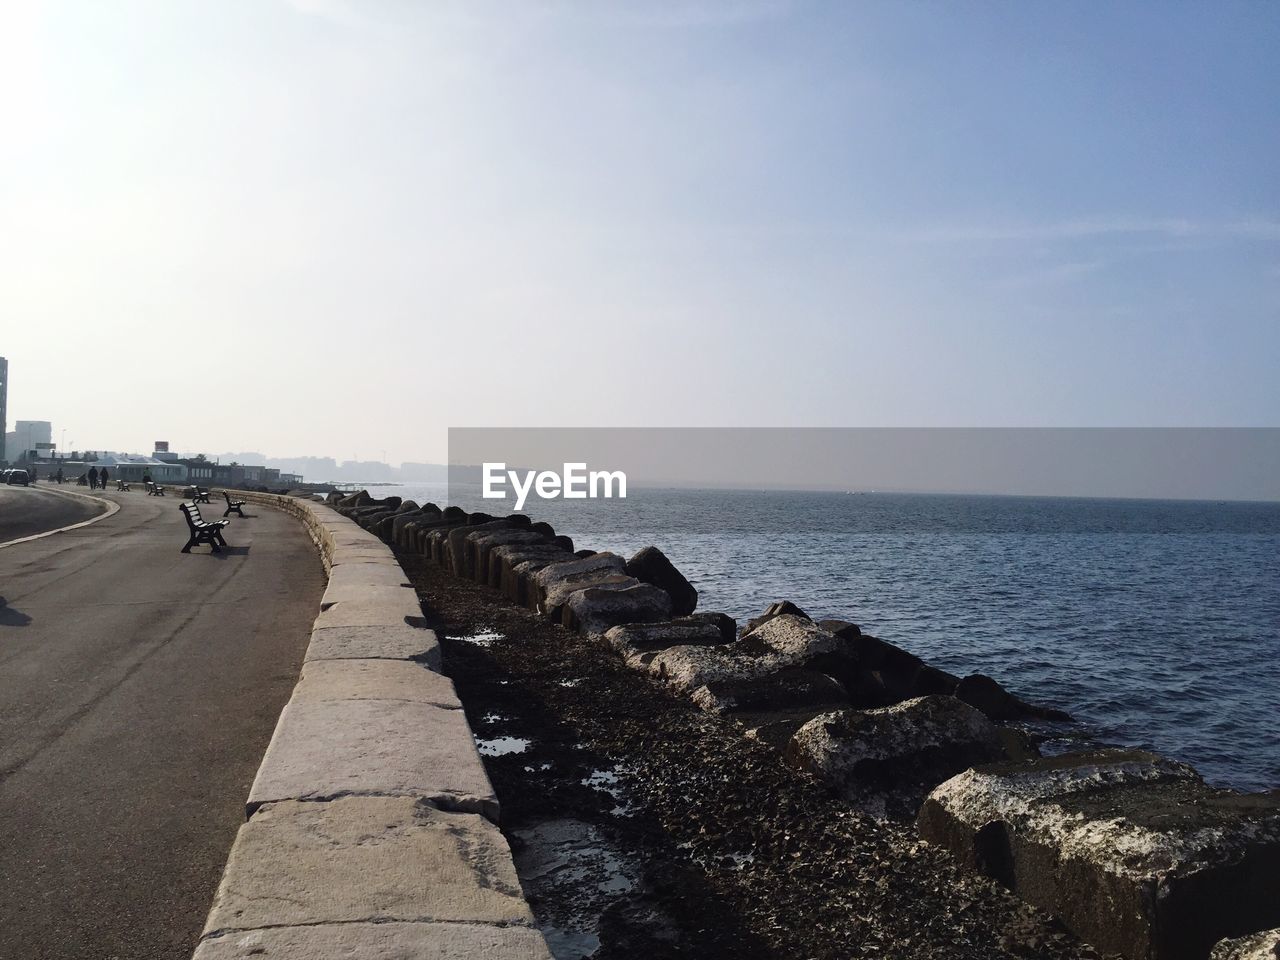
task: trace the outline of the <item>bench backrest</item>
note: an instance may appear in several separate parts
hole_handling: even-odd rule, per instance
[[[203,521],[197,504],[179,503],[179,508],[183,513],[188,525],[194,530]]]

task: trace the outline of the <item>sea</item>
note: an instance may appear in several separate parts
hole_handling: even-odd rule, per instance
[[[954,674],[986,673],[1026,700],[1067,710],[1076,722],[1046,733],[1053,748],[1093,743],[1143,747],[1192,764],[1212,784],[1246,790],[1280,789],[1280,502],[1222,502],[632,487],[625,500],[530,500],[524,510],[573,538],[576,547],[629,555],[647,544],[657,545],[699,590],[699,609],[724,611],[743,623],[776,600],[792,600],[813,617],[846,619]],[[430,483],[371,487],[370,493],[506,514],[476,492]]]

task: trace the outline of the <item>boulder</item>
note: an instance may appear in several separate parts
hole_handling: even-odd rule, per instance
[[[514,544],[495,547],[490,554],[489,583],[514,602],[524,606],[530,606],[528,586],[531,575],[552,563],[564,562],[572,559],[572,555],[552,543],[522,545]]]
[[[467,560],[468,569],[473,580],[484,585],[490,585],[490,561],[492,552],[495,548],[506,545],[531,545],[544,543],[543,536],[525,528],[508,527],[504,529],[496,529],[473,533],[466,537],[464,547],[469,553]]]
[[[785,669],[811,666],[815,659],[835,653],[841,642],[811,622],[789,614],[776,618],[734,643],[721,646],[679,646],[659,652],[650,662],[650,671],[680,691],[691,694],[700,687],[722,681],[758,679]]]
[[[937,696],[912,699],[893,706],[868,710],[846,710],[817,716],[796,732],[786,749],[787,762],[820,778],[844,799],[873,814],[897,817],[914,815],[932,788],[972,765],[1005,759],[998,728],[978,711],[953,697]]]
[[[703,612],[696,612],[690,616],[695,619],[701,619],[713,624],[719,629],[725,643],[729,643],[735,641],[737,634],[737,624],[733,618],[721,612],[705,611]]]
[[[1280,929],[1273,929],[1247,936],[1220,941],[1211,952],[1209,960],[1277,960],[1280,956]]]
[[[655,546],[648,546],[640,550],[627,561],[625,568],[626,573],[637,579],[666,591],[671,598],[673,613],[679,617],[693,613],[698,601],[698,592],[662,552]]]
[[[817,622],[819,626],[841,638],[851,641],[861,636],[861,630],[859,626],[850,622],[837,619],[825,619]]]
[[[604,635],[606,643],[622,656],[631,665],[647,669],[648,662],[656,652],[674,646],[712,646],[725,643],[724,635],[717,624],[704,618],[685,617],[672,620],[648,623],[632,623],[611,628]]]
[[[812,708],[811,716],[847,707],[848,702],[844,687],[828,676],[813,670],[791,667],[761,677],[716,679],[692,692],[691,700],[706,712],[718,714],[748,713],[756,715],[770,712]]]
[[[992,678],[982,674],[973,674],[960,681],[954,691],[955,696],[976,707],[993,720],[1004,721],[1030,716],[1051,720],[1070,720],[1069,715],[1062,711],[1032,705],[1011,694]]]
[[[575,584],[585,586],[609,575],[623,575],[625,564],[623,557],[610,553],[602,553],[546,565],[531,576],[530,599],[534,605],[541,607],[544,597],[550,588]]]
[[[752,631],[774,617],[785,615],[791,615],[807,620],[811,619],[803,610],[790,601],[779,601],[771,604],[760,617],[749,619],[743,630],[744,634]]]
[[[631,584],[617,584],[610,587],[590,586],[570,594],[563,610],[564,625],[585,634],[601,634],[613,627],[623,624],[652,622],[669,619],[672,612],[670,597],[665,591],[651,585],[632,580]]]
[[[924,839],[950,849],[964,865],[1000,881],[1028,901],[1056,914],[1070,929],[1102,951],[1138,960],[1203,960],[1219,940],[1280,924],[1280,793],[1244,795],[1207,786],[1191,768],[1141,750],[1101,750],[1022,762],[981,766],[954,777],[934,790],[921,809],[917,824]]]
[[[449,531],[447,540],[446,567],[456,575],[465,579],[474,579],[474,558],[468,544],[472,538],[485,533],[512,529],[510,523],[504,519],[496,519],[477,524],[469,523],[465,526],[455,527]]]

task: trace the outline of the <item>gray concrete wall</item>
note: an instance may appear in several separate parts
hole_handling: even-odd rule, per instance
[[[231,496],[297,516],[316,544],[329,577],[299,681],[281,716],[246,803],[246,820],[234,844],[193,960],[222,960],[270,955],[278,960],[404,956],[476,957],[497,960],[549,960],[550,954],[523,897],[507,843],[497,827],[500,811],[452,683],[440,673],[439,640],[424,624],[416,595],[390,550],[378,538],[323,504],[283,496],[233,491]]]

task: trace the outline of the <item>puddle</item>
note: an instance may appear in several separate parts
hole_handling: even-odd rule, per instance
[[[581,683],[581,679],[576,678],[569,679],[558,681],[558,686],[566,688],[572,688],[577,686]]]
[[[556,960],[581,960],[592,955],[600,947],[599,924],[604,911],[615,901],[630,894],[637,888],[641,873],[639,863],[629,857],[600,830],[591,824],[573,819],[547,820],[530,829],[513,832],[517,839],[515,861],[521,884],[532,899],[543,905],[545,913],[539,916],[539,925]]]
[[[494,757],[525,752],[530,746],[532,741],[527,739],[509,736],[504,736],[490,739],[475,738],[478,751],[481,756]]]
[[[483,648],[491,647],[494,642],[504,639],[504,635],[498,632],[490,631],[482,631],[469,635],[455,638],[461,642],[470,643]]]
[[[605,793],[614,799],[616,805],[609,811],[612,816],[631,816],[634,812],[634,808],[626,801],[625,792],[620,782],[619,774],[627,772],[625,768],[618,766],[608,769],[594,769],[589,776],[581,780],[582,785]]]
[[[486,724],[499,724],[507,721],[511,718],[495,712],[490,712],[480,718],[480,722]]]

